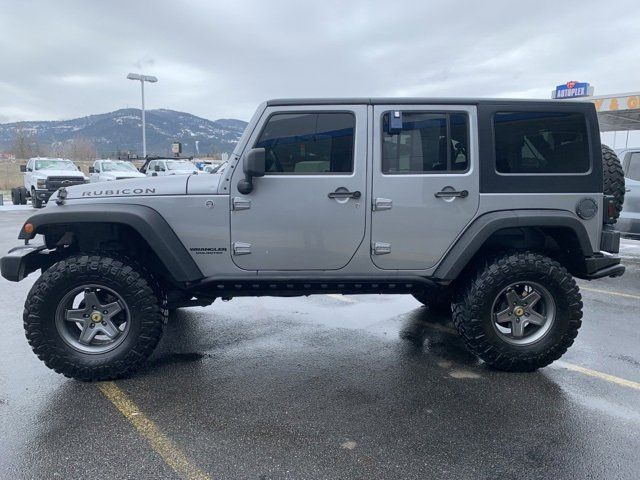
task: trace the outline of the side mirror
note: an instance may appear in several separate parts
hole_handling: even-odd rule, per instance
[[[160,165],[156,164],[154,168],[155,172],[157,172],[161,171]]]
[[[243,170],[246,175],[253,177],[260,177],[264,176],[265,172],[265,148],[254,148],[249,151],[243,158]]]
[[[20,165],[20,172],[23,173],[27,172],[27,168],[26,165]]]
[[[249,194],[253,189],[253,177],[261,177],[265,175],[266,156],[264,148],[253,148],[243,157],[243,171],[245,174],[245,178],[239,181],[237,186],[238,190],[241,194]]]
[[[89,173],[91,174],[95,173],[95,168],[92,166],[90,166],[89,169]]]

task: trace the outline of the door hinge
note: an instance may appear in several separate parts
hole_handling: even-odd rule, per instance
[[[251,253],[251,244],[242,242],[234,242],[233,245],[233,251],[234,255],[246,255]]]
[[[375,198],[373,204],[373,210],[376,211],[390,210],[392,207],[393,203],[391,199],[383,198]]]
[[[372,245],[372,253],[375,255],[379,255],[390,254],[391,252],[391,245],[390,243],[378,242],[373,242]]]
[[[232,209],[235,211],[251,209],[251,200],[247,200],[240,197],[234,197],[232,201]]]

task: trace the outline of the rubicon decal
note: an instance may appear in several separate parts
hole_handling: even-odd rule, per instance
[[[81,193],[83,197],[105,196],[114,195],[134,195],[155,194],[156,190],[155,188],[127,188],[123,189],[107,190],[103,190],[85,191]]]

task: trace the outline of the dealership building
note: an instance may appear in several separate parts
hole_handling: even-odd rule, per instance
[[[571,81],[557,87],[552,93],[552,98],[560,100],[566,100],[570,99],[591,101],[595,104],[598,114],[600,129],[604,142],[615,148],[619,148],[640,146],[640,92],[605,95],[594,95],[594,87],[585,82]]]

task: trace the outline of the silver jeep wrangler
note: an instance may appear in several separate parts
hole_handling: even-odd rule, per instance
[[[113,379],[130,373],[149,356],[159,341],[169,310],[241,296],[290,296],[331,293],[410,294],[433,308],[447,308],[470,350],[491,366],[506,371],[531,371],[555,361],[572,345],[582,321],[582,301],[574,277],[585,279],[620,276],[625,271],[618,256],[619,235],[612,227],[622,207],[624,179],[615,153],[601,145],[595,106],[578,102],[451,99],[331,99],[273,100],[259,106],[222,173],[123,180],[113,184],[90,184],[60,189],[45,209],[27,219],[18,236],[26,242],[1,258],[2,276],[16,282],[39,268],[42,272],[26,299],[24,318],[27,339],[40,359],[55,371],[80,380]],[[37,235],[43,244],[30,243]]]

